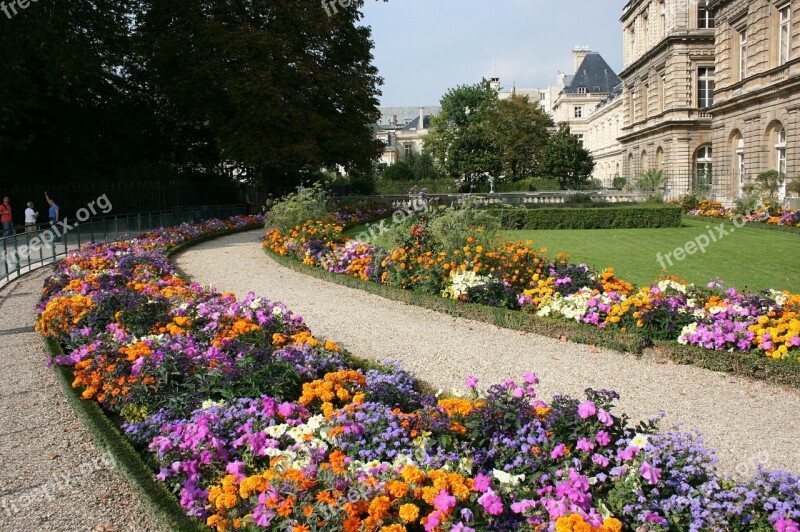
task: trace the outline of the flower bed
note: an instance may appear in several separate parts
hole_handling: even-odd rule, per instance
[[[746,215],[741,215],[741,221],[748,223],[760,223],[777,226],[800,228],[800,211],[789,209],[784,210],[779,208],[773,208],[769,205],[765,205]],[[737,215],[730,209],[723,207],[719,202],[707,200],[702,200],[697,208],[687,211],[688,216],[725,219],[732,219]]]
[[[674,278],[662,279],[650,286],[639,289],[615,277],[613,268],[597,273],[585,265],[570,264],[564,255],[549,261],[542,250],[532,249],[532,243],[494,241],[481,246],[471,237],[464,249],[448,250],[437,247],[428,234],[425,220],[420,223],[412,226],[405,245],[388,251],[373,245],[350,240],[342,234],[342,226],[332,223],[310,222],[285,234],[277,230],[269,231],[263,245],[270,251],[334,272],[405,289],[411,289],[466,301],[520,310],[542,316],[558,317],[603,329],[635,332],[650,342],[669,340],[710,350],[752,354],[795,363],[800,359],[800,295],[773,291],[755,294],[724,287],[719,279],[701,288]]]
[[[131,241],[87,246],[69,255],[45,285],[37,328],[67,351],[51,362],[73,368],[76,388],[122,423],[121,428],[157,472],[157,478],[175,491],[184,510],[216,530],[461,530],[580,530],[614,532],[625,530],[796,530],[800,515],[800,481],[787,472],[761,472],[743,484],[719,476],[713,458],[695,435],[658,431],[653,422],[635,427],[613,413],[615,392],[589,390],[582,401],[557,396],[549,405],[536,398],[537,376],[527,373],[521,382],[508,381],[478,393],[476,378],[468,377],[469,398],[436,398],[424,393],[414,379],[395,364],[365,364],[348,355],[333,342],[314,338],[299,316],[282,306],[251,294],[242,301],[179,279],[165,254],[176,245],[239,224],[213,223],[152,232]],[[521,254],[532,265],[536,255]],[[605,283],[619,283],[606,275]]]

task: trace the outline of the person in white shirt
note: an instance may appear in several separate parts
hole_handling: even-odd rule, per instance
[[[27,233],[35,233],[37,229],[38,212],[35,212],[33,208],[34,206],[33,202],[28,202],[27,207],[25,211],[25,229]]]

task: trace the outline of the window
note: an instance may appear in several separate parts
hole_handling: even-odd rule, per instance
[[[784,64],[790,59],[791,33],[791,8],[789,4],[779,9],[779,66]]]
[[[649,19],[646,13],[642,20],[643,27],[644,45],[644,50],[648,49],[649,43]]]
[[[737,143],[736,148],[736,172],[738,177],[739,185],[739,191],[740,197],[743,192],[743,188],[745,177],[745,159],[744,142],[743,138],[740,138]]]
[[[650,85],[644,85],[643,94],[643,118],[646,119],[649,117],[649,101]]]
[[[542,92],[540,92],[540,101],[544,101],[546,98],[546,93]]]
[[[659,112],[664,112],[666,108],[666,75],[661,73],[660,77],[659,94]]]
[[[786,147],[786,131],[782,127],[777,136],[777,142],[775,146],[776,152],[776,161],[777,171],[785,175],[787,170]]]
[[[579,87],[578,88],[578,94],[586,94],[586,87],[581,86]]]
[[[705,147],[701,147],[697,152],[695,163],[695,189],[701,192],[705,192],[709,190],[712,183],[712,148],[709,146]]]
[[[404,151],[405,157],[408,157],[412,155],[414,150],[413,149],[413,144],[407,142],[404,146]]]
[[[576,106],[574,109],[574,114],[575,118],[581,118],[582,116],[582,107],[580,106]]]
[[[660,29],[662,37],[666,35],[666,5],[665,0],[660,0],[659,4],[660,22]]]
[[[701,109],[711,107],[713,104],[713,93],[715,86],[715,75],[714,68],[710,67],[700,67],[698,70],[698,99],[697,106]]]
[[[747,75],[747,63],[748,59],[747,46],[747,29],[745,28],[739,31],[739,79],[744,80]]]
[[[576,134],[578,141],[583,147],[584,141],[584,134]]]
[[[697,18],[698,16],[697,27],[700,29],[714,29],[714,15],[712,10],[708,6],[708,0],[699,0],[698,5],[698,11]]]

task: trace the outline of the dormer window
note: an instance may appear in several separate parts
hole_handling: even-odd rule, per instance
[[[578,88],[578,94],[586,94],[586,87],[581,86],[579,87]]]

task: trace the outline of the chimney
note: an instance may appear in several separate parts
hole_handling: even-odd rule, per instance
[[[425,129],[424,120],[424,107],[419,107],[419,119],[418,130],[422,130]]]
[[[393,114],[389,124],[392,126],[397,126],[397,115],[395,114],[394,116]]]
[[[574,65],[573,72],[577,74],[581,65],[583,61],[590,51],[590,48],[587,46],[576,46],[573,50],[574,61]]]

